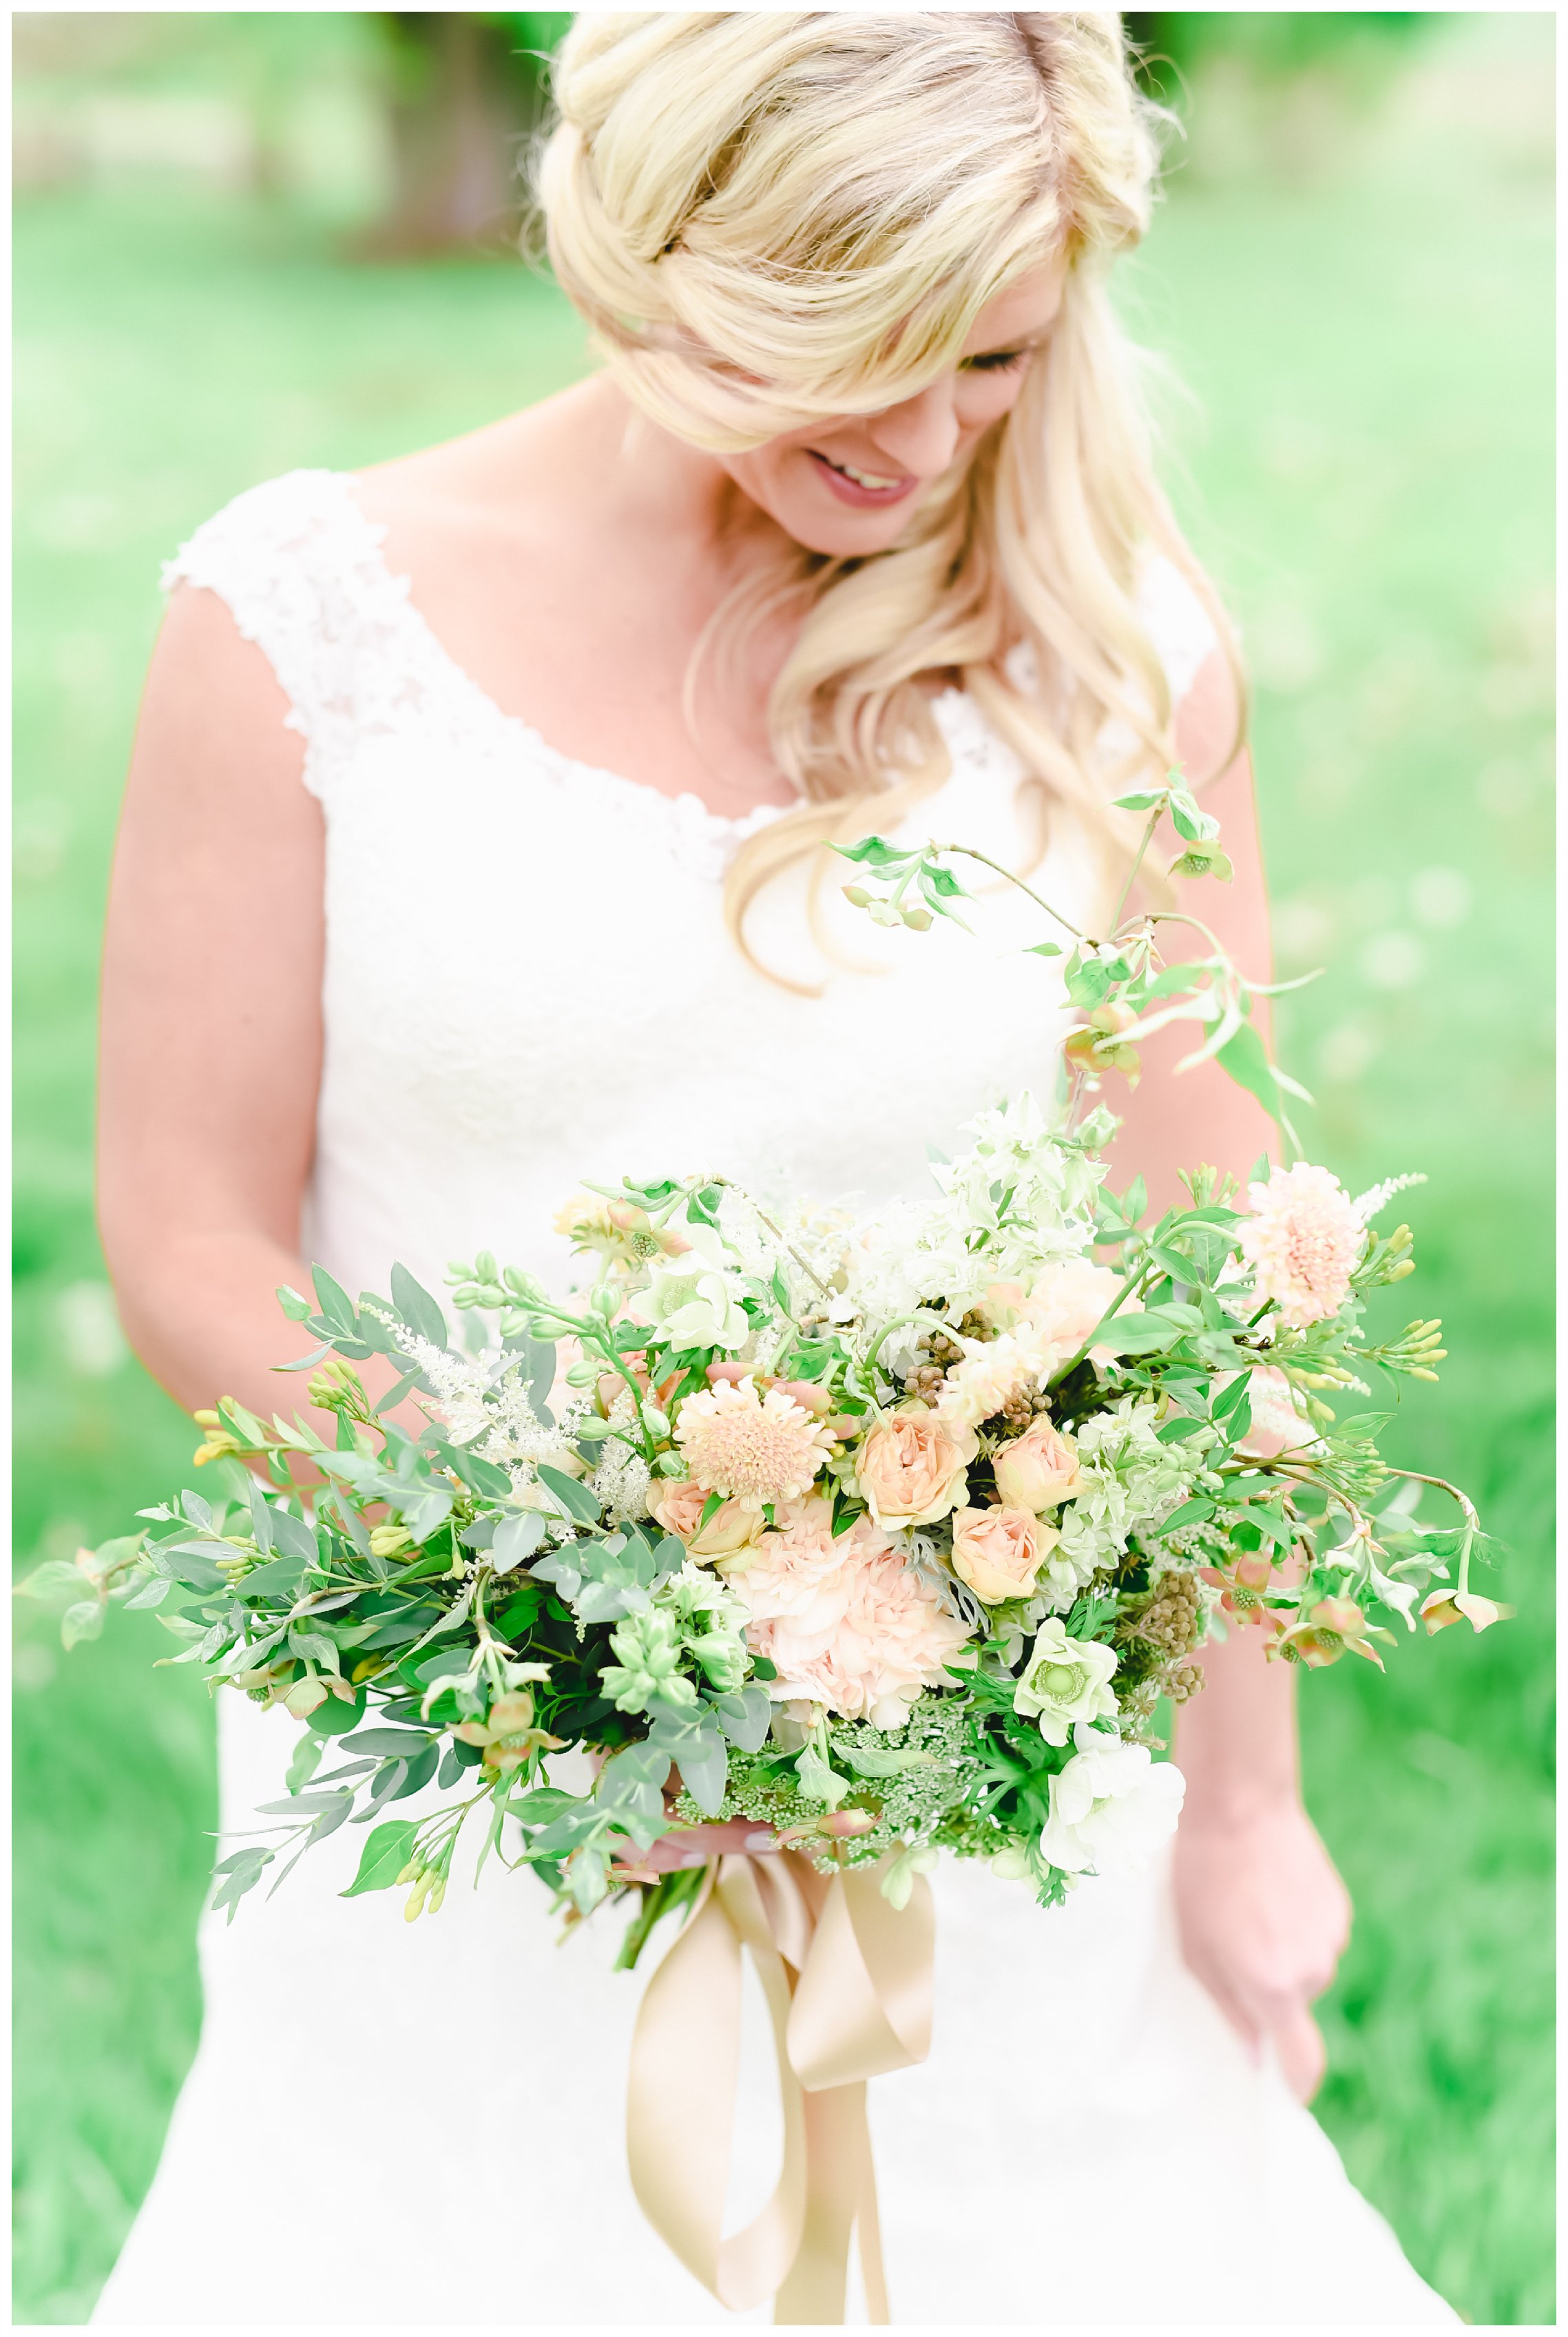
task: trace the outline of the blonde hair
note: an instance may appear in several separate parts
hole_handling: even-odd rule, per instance
[[[1128,841],[1127,817],[1108,808],[1119,784],[1172,760],[1170,686],[1136,601],[1140,564],[1152,550],[1169,556],[1199,592],[1241,682],[1230,630],[1157,484],[1134,361],[1104,287],[1108,262],[1146,230],[1157,173],[1156,111],[1136,93],[1115,13],[630,12],[579,15],[554,66],[558,122],[541,154],[538,182],[552,265],[622,387],[642,410],[684,439],[717,452],[742,451],[824,416],[877,411],[914,394],[956,360],[982,309],[1024,274],[1060,257],[1069,263],[1060,313],[1012,408],[928,495],[891,550],[858,560],[793,552],[740,596],[751,616],[789,606],[801,621],[767,709],[771,744],[804,801],[741,847],[727,881],[730,929],[748,957],[744,914],[761,883],[801,852],[891,823],[947,775],[949,761],[921,678],[955,671],[1044,796],[1080,815],[1109,865]],[[1103,738],[1114,719],[1132,746],[1108,768]],[[1033,650],[1032,675],[1008,656],[1019,642]]]

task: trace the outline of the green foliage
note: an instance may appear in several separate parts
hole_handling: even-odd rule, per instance
[[[1314,68],[1363,69],[1369,59],[1389,67],[1431,22],[1430,12],[1405,11],[1332,11],[1122,12],[1122,20],[1147,83],[1166,100],[1179,89],[1183,77],[1220,59],[1238,62],[1262,76],[1279,77]]]

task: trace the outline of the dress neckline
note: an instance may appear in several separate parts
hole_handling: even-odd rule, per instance
[[[760,804],[745,815],[719,814],[691,789],[671,795],[649,783],[573,756],[553,744],[522,717],[507,713],[456,658],[412,598],[412,579],[394,572],[385,556],[386,524],[371,520],[358,501],[351,472],[328,473],[366,537],[368,550],[387,587],[397,595],[411,631],[425,655],[491,726],[526,747],[531,754],[546,761],[557,773],[668,808],[672,820],[684,828],[697,824],[715,838],[736,846],[787,814],[794,806]]]

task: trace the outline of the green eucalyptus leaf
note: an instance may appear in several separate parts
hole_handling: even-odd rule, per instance
[[[537,1472],[540,1481],[573,1519],[584,1523],[597,1523],[600,1516],[599,1501],[579,1481],[549,1464],[540,1463]]]
[[[83,1641],[93,1639],[101,1635],[105,1609],[104,1604],[96,1598],[74,1603],[67,1609],[61,1620],[61,1638],[63,1645],[68,1649]]]
[[[519,1564],[539,1547],[544,1533],[544,1521],[541,1512],[531,1511],[508,1515],[496,1523],[490,1546],[493,1563],[498,1572],[506,1571]]]
[[[365,1687],[361,1685],[352,1703],[331,1694],[309,1715],[306,1725],[311,1733],[319,1736],[346,1736],[357,1726],[364,1716],[367,1699]]]
[[[320,1314],[334,1330],[353,1337],[357,1329],[357,1311],[347,1292],[321,1266],[312,1267],[312,1280]]]
[[[338,1895],[351,1896],[394,1887],[399,1874],[410,1861],[418,1832],[417,1820],[391,1821],[377,1826],[363,1844],[358,1868],[352,1883]]]
[[[394,1264],[391,1273],[391,1294],[395,1310],[413,1332],[444,1352],[448,1345],[448,1331],[444,1314],[436,1301],[401,1264]]]

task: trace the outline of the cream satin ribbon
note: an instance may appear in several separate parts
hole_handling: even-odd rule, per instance
[[[935,1921],[930,1889],[922,1876],[901,1912],[880,1895],[880,1868],[842,1872],[829,1879],[790,1853],[725,1856],[711,1864],[695,1909],[647,1986],[633,2034],[626,2128],[632,2181],[642,2208],[668,2245],[723,2306],[740,2312],[774,2297],[776,2324],[842,2323],[851,2229],[858,2224],[861,2269],[872,2323],[888,2322],[865,2090],[867,2078],[924,2060],[931,2037]],[[740,2046],[741,1957],[750,1950],[772,2017],[784,2120],[783,2166],[776,2190],[760,2215],[736,2235],[720,2236],[729,2176]]]

